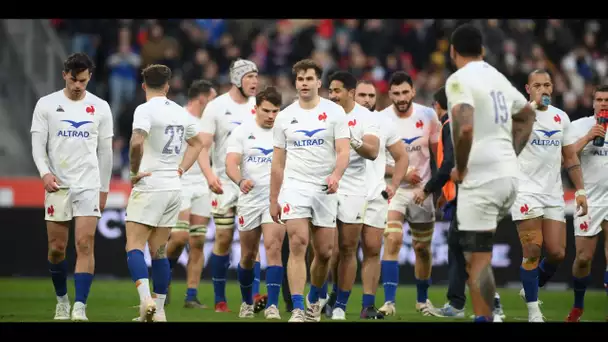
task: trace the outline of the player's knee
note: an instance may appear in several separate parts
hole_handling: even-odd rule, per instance
[[[332,256],[333,244],[328,243],[318,247],[315,252],[315,259],[316,259],[321,263],[328,263],[330,260]]]
[[[403,234],[400,232],[394,232],[388,234],[385,239],[385,249],[386,249],[392,253],[399,250],[401,246],[403,237]]]
[[[527,270],[532,270],[538,266],[540,260],[541,250],[540,246],[533,244],[527,244],[523,246],[524,256],[522,262],[522,267]]]
[[[87,235],[80,237],[76,242],[76,247],[77,255],[80,256],[92,256],[93,254],[94,242],[94,235]]]
[[[246,249],[248,250],[241,249],[241,255],[240,262],[241,266],[242,266],[247,269],[251,269],[253,266],[255,262],[256,254],[254,250],[252,249]]]
[[[290,257],[292,255],[296,257],[303,257],[305,256],[308,244],[308,239],[305,237],[297,234],[293,234],[289,236]]]
[[[205,240],[205,236],[191,236],[189,240],[190,249],[193,250],[195,250],[202,251],[204,246]]]
[[[66,255],[66,244],[64,243],[58,243],[56,244],[51,244],[48,252],[48,256],[49,260],[56,263],[57,262],[64,260]]]
[[[344,238],[339,244],[338,249],[338,253],[340,257],[350,257],[355,255],[358,245],[356,241],[350,241],[352,240],[346,241]],[[335,247],[331,249],[335,249]]]
[[[381,243],[367,243],[362,249],[364,258],[367,259],[378,259],[380,256],[381,247]]]
[[[421,259],[424,260],[430,260],[431,255],[430,252],[430,244],[427,242],[414,241],[414,249],[416,257]]]
[[[267,259],[273,259],[280,258],[282,247],[282,242],[279,242],[278,239],[267,239],[269,240],[265,240],[265,248]]]
[[[586,269],[590,267],[592,262],[593,256],[589,251],[584,250],[580,250],[578,251],[577,251],[574,263],[575,267],[581,269]]]
[[[559,263],[563,261],[565,257],[565,248],[561,248],[561,246],[559,247],[551,248],[547,248],[546,253],[547,259],[551,260],[554,263]]]

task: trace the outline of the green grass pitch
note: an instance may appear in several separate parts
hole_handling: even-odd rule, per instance
[[[55,300],[51,279],[21,278],[0,278],[0,322],[36,322],[53,321]],[[87,306],[87,314],[90,321],[97,322],[128,322],[138,315],[138,310],[134,306],[138,304],[138,295],[131,280],[114,280],[96,279],[93,283]],[[175,280],[171,286],[172,297],[170,305],[166,309],[168,322],[237,321],[240,302],[240,291],[237,283],[232,281],[227,284],[228,303],[232,313],[215,313],[212,308],[213,300],[212,286],[210,282],[202,282],[199,288],[199,300],[210,307],[209,309],[183,309],[183,300],[186,287],[185,282]],[[466,318],[460,319],[425,317],[415,311],[416,289],[411,286],[401,286],[397,293],[397,316],[387,318],[383,321],[422,322],[470,322],[471,308],[467,302]],[[573,291],[546,291],[541,289],[539,296],[543,304],[540,308],[548,321],[563,322],[568,313],[573,301]],[[527,309],[524,302],[519,298],[518,291],[513,289],[499,289],[506,316],[506,321],[519,322],[527,321]],[[585,312],[581,321],[606,321],[608,299],[605,291],[587,291],[585,303]],[[361,301],[361,287],[357,284],[351,294],[347,311],[347,321],[360,321],[359,316]],[[442,306],[446,300],[445,296],[446,288],[437,286],[429,289],[429,297],[435,306]],[[68,281],[68,292],[72,303],[74,298],[73,280]],[[290,315],[285,311],[281,296],[280,305],[282,320],[286,321]],[[376,300],[377,306],[382,306],[383,292],[381,285]],[[252,321],[264,321],[263,313],[259,313]],[[331,322],[323,316],[322,321]],[[261,292],[265,292],[264,283]]]

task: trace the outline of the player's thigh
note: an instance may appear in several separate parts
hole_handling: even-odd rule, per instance
[[[211,193],[211,213],[215,216],[225,216],[230,214],[231,211],[234,215],[234,209],[237,205],[238,197],[240,190],[233,182],[229,182],[223,186],[223,193],[219,194]]]
[[[162,193],[165,196],[164,209],[156,227],[168,227],[170,233],[170,229],[176,226],[181,206],[181,200],[180,191],[167,191]]]
[[[57,222],[59,221],[46,221],[49,254],[64,254],[67,247],[69,236],[69,230],[71,222],[69,221]]]
[[[543,238],[545,249],[548,254],[559,255],[560,254],[562,258],[565,251],[566,243],[566,225],[565,221],[560,221],[552,219],[548,219],[546,215],[543,220],[542,228]],[[546,212],[549,212],[551,208],[547,208]]]
[[[259,245],[261,234],[261,230],[262,218],[264,211],[269,209],[266,207],[242,206],[237,208],[239,214],[238,219],[238,228],[241,245],[241,248],[245,248],[253,250]]]
[[[125,225],[126,243],[126,250],[129,251],[135,249],[143,251],[144,250],[149,238],[152,231],[152,226],[136,222],[131,221],[127,221]]]
[[[365,196],[348,195],[342,194],[337,195],[338,202],[337,219],[343,223],[350,224],[362,224],[366,205],[366,200]]]
[[[71,221],[73,217],[71,194],[69,189],[59,189],[58,191],[50,193],[45,191],[45,220],[48,222],[64,222]]]
[[[457,199],[457,209],[458,229],[461,231],[490,232],[495,231],[499,221],[506,215],[513,204],[516,195],[517,183],[515,179],[511,178],[504,178],[502,179],[497,179],[475,187],[460,187]]]
[[[363,220],[364,225],[377,228],[381,230],[385,229],[387,224],[388,208],[389,206],[387,201],[382,198],[376,198],[376,199],[368,201],[365,208]]]
[[[209,216],[201,216],[194,214],[190,214],[190,228],[189,233],[191,238],[205,240],[208,225],[210,220]]]
[[[290,254],[301,256],[305,256],[306,250],[309,244],[310,238],[310,227],[309,229],[310,219],[308,218],[297,218],[291,219],[285,221],[286,230],[287,232],[290,249]]]
[[[413,201],[413,195],[410,190],[401,188],[399,188],[395,193],[392,199],[388,203],[388,209],[389,213],[391,212],[395,212],[399,213],[405,217],[407,208],[409,204]]]
[[[264,239],[264,247],[266,248],[267,252],[272,249],[276,249],[278,253],[280,253],[285,236],[286,230],[286,226],[284,225],[273,222],[271,217],[270,222],[264,222],[261,226]]]
[[[336,193],[330,194],[322,192],[317,192],[313,194],[312,201],[312,218],[311,222],[314,227],[320,227],[332,229],[336,229],[336,222],[338,211],[338,197]]]
[[[363,252],[364,257],[372,255],[379,255],[380,251],[381,251],[384,231],[384,229],[364,224],[362,229],[361,238],[361,245]]]

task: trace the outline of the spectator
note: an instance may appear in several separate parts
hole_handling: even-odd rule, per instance
[[[119,31],[119,41],[117,51],[110,55],[107,61],[107,65],[110,73],[109,78],[110,106],[117,122],[116,117],[126,103],[130,102],[134,99],[136,91],[138,78],[138,74],[141,63],[141,59],[138,53],[136,53],[132,45],[131,40],[130,29],[124,28]]]

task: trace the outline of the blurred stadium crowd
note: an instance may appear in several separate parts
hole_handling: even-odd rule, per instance
[[[269,84],[277,86],[283,95],[284,105],[292,102],[296,96],[290,67],[300,59],[312,57],[324,67],[324,87],[332,71],[340,69],[351,71],[358,79],[368,79],[375,83],[379,93],[377,108],[382,109],[391,104],[387,96],[387,82],[392,72],[403,69],[413,77],[417,93],[416,102],[431,105],[433,92],[442,86],[451,72],[448,37],[460,20],[406,19],[348,19],[282,20],[260,19],[253,20],[195,19],[142,20],[126,19],[89,20],[85,19],[53,19],[52,24],[66,43],[68,52],[84,51],[96,60],[97,69],[89,86],[90,91],[108,100],[115,116],[115,177],[122,178],[128,160],[126,154],[134,108],[145,101],[141,86],[140,68],[152,63],[166,64],[174,71],[169,98],[185,105],[186,91],[193,80],[202,78],[215,82],[220,95],[229,89],[228,69],[231,61],[238,57],[254,60],[260,70],[260,89]],[[512,83],[524,93],[528,73],[537,68],[548,69],[553,76],[554,88],[553,104],[567,112],[572,120],[592,114],[592,94],[595,85],[608,83],[608,25],[606,21],[583,20],[559,20],[486,19],[474,21],[485,33],[486,59],[509,77]]]

